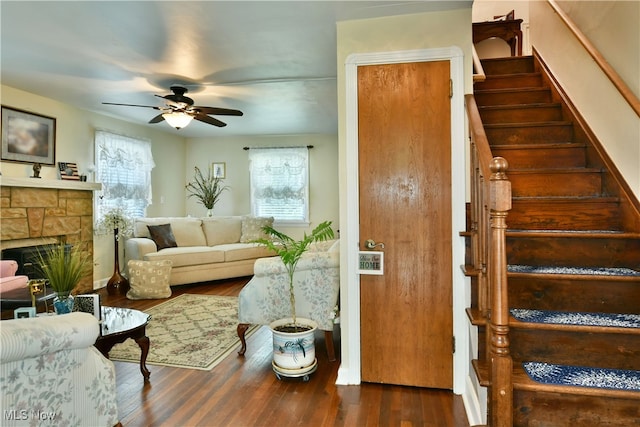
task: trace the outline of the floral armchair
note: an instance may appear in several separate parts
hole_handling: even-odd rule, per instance
[[[0,379],[1,409],[3,416],[2,426],[57,425],[112,426],[118,425],[118,415],[114,365],[93,346],[99,333],[99,322],[92,314],[78,312],[70,314],[1,321],[0,328]]]
[[[304,317],[316,321],[319,329],[324,331],[329,360],[336,360],[333,342],[334,321],[336,317],[340,283],[339,240],[314,243],[299,261],[294,277],[294,284],[296,299],[296,313],[298,317]],[[238,323],[237,332],[242,344],[239,354],[243,355],[246,350],[245,334],[250,324],[267,324],[282,318],[291,317],[289,297],[289,278],[284,265],[278,256],[257,259],[254,266],[254,276],[244,287],[239,294]]]
[[[26,288],[28,283],[28,277],[24,275],[16,275],[19,266],[15,260],[0,260],[0,294],[20,288]]]

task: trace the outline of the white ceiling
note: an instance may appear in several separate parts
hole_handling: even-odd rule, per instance
[[[207,137],[236,135],[322,133],[337,133],[336,56],[336,21],[470,7],[470,1],[229,1],[2,1],[0,5],[1,23],[1,84],[57,100],[84,109],[144,125],[159,112],[149,108],[101,105],[105,102],[163,106],[163,100],[154,96],[170,94],[169,87],[175,84],[185,85],[197,105],[239,109],[245,113],[243,117],[216,116],[229,126],[220,128],[195,121],[180,131],[173,130],[164,122],[150,126],[187,137]]]

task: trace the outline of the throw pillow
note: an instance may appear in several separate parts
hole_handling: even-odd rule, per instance
[[[274,221],[274,217],[255,217],[247,216],[243,217],[242,224],[242,232],[240,240],[241,243],[249,243],[261,238],[269,238],[269,236],[264,233],[262,229],[265,226],[272,226]]]
[[[147,225],[151,238],[155,243],[157,247],[157,250],[173,247],[177,247],[177,244],[171,228],[171,224],[163,224],[161,225]]]
[[[172,262],[168,260],[158,261],[152,261],[130,260],[127,264],[129,274],[130,288],[126,295],[128,299],[136,300],[143,299],[158,299],[170,297],[172,293],[169,285]]]

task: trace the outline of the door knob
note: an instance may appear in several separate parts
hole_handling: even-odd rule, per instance
[[[380,242],[381,243],[377,243],[372,239],[367,239],[365,243],[365,247],[370,250],[372,250],[376,248],[378,246],[380,246],[381,249],[384,249],[385,246],[384,243]]]

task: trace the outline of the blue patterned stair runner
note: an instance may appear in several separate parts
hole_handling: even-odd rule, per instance
[[[514,273],[549,274],[562,274],[585,275],[596,275],[619,276],[640,276],[640,272],[632,269],[626,268],[596,267],[564,267],[542,266],[535,266],[514,264],[508,266],[506,271]]]
[[[583,312],[567,312],[540,310],[524,309],[515,308],[510,310],[511,315],[516,319],[523,322],[536,323],[557,324],[590,326],[598,326],[632,328],[640,328],[640,315],[636,314],[591,313]]]
[[[621,390],[637,391],[640,392],[640,371],[630,370],[596,368],[553,364],[542,362],[524,362],[523,367],[525,371],[532,380],[546,384],[588,387]]]

